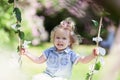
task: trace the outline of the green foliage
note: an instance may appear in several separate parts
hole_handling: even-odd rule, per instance
[[[19,46],[17,46],[17,52],[21,51],[20,50]]]
[[[20,25],[22,19],[21,18],[21,12],[19,8],[15,7],[13,11],[13,13],[14,13],[17,20],[16,23],[18,24],[15,24],[12,28],[17,31],[16,32],[18,35],[19,39],[18,43],[19,41],[18,45],[17,50],[19,52],[22,47],[24,40],[24,36],[25,36],[24,32],[20,30],[21,24]],[[18,60],[21,64],[21,56],[20,59]],[[19,21],[20,23],[18,23]]]
[[[100,61],[96,63],[94,69],[96,70],[100,70],[101,65]]]
[[[87,73],[86,75],[86,79],[84,80],[88,80],[91,75],[89,74],[91,73]]]
[[[9,5],[5,2],[2,2],[1,0],[0,5],[0,28],[6,27],[10,26],[10,23],[14,20],[11,20],[11,15],[12,13],[11,12],[12,8],[10,4],[10,6],[6,6]]]
[[[24,40],[24,32],[20,31],[19,34],[20,39],[23,40]]]
[[[8,3],[14,3],[14,0],[8,0]]]
[[[7,0],[1,0],[0,3],[0,33],[2,37],[0,41],[0,43],[5,45],[6,44],[10,43],[11,44],[13,40],[14,42],[15,38],[13,37],[14,35],[12,31],[11,30],[11,26],[10,28],[11,25],[14,21],[15,20],[10,18],[12,17],[13,18],[12,14],[11,10],[12,12],[12,5],[10,5],[8,6]]]
[[[105,11],[103,11],[99,14],[104,17],[105,16],[107,16],[111,14]]]
[[[23,31],[18,30],[18,35],[21,40],[24,40],[24,36],[25,36]]]
[[[16,27],[19,28],[22,26],[19,24],[17,24]]]
[[[13,12],[15,12],[16,17],[17,21],[21,22],[22,18],[21,20],[21,13],[20,9],[16,7],[17,8],[14,8]]]
[[[93,23],[95,27],[98,27],[99,24],[96,20],[92,20]]]
[[[11,40],[8,38],[9,36],[5,31],[1,29],[0,32],[0,36],[2,37],[0,41],[0,45],[1,44],[7,43]]]

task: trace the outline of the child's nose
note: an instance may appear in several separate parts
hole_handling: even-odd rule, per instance
[[[64,40],[60,39],[59,38],[59,42],[62,42]]]

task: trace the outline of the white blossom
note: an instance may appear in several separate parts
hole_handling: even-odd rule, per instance
[[[94,36],[93,41],[98,42],[102,41],[103,39],[100,37],[95,37]]]
[[[29,46],[27,45],[31,43],[31,41],[26,41],[26,39],[22,45],[23,48],[28,48]]]
[[[12,24],[14,25],[11,25],[11,28],[15,30],[17,30],[16,24]]]
[[[101,65],[104,65],[105,63],[104,58],[102,57],[99,58]]]
[[[102,57],[103,56],[106,54],[106,50],[103,48],[102,47],[98,47],[99,51],[99,53]]]

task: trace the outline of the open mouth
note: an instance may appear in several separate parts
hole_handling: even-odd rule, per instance
[[[63,46],[63,44],[57,44],[57,46]]]

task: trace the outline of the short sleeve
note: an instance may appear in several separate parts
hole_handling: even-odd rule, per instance
[[[79,57],[79,55],[72,51],[71,54],[71,60],[74,65]]]
[[[51,50],[47,49],[43,51],[43,55],[44,55],[46,59],[48,58],[50,51]]]

